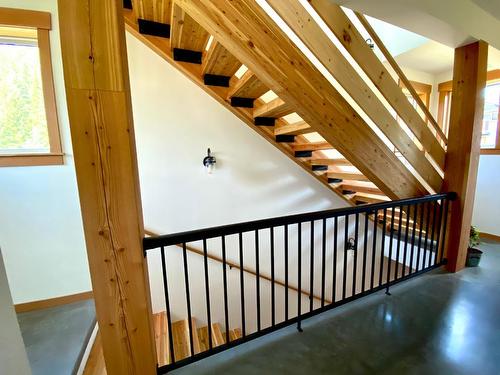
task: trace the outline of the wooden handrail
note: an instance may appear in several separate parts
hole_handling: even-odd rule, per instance
[[[447,145],[447,138],[443,131],[415,90],[406,76],[379,37],[366,18],[358,12],[354,12],[359,20],[371,37],[372,39],[379,48],[388,62],[397,74],[402,83],[403,83],[414,99],[426,117],[445,145]]]
[[[186,249],[189,251],[204,257],[204,252],[191,246],[186,245]],[[207,258],[223,264],[223,259],[216,256],[207,253]],[[240,266],[237,264],[226,260],[226,264],[232,268],[240,269]],[[253,275],[257,278],[257,274],[253,270],[243,267],[243,271]],[[145,228],[145,234],[149,236],[159,236],[159,234],[153,232]],[[260,278],[272,282],[272,278],[264,274],[260,273]],[[274,282],[279,285],[285,288],[285,284],[281,281],[275,279]],[[298,289],[294,286],[288,285],[288,288],[298,293]],[[309,292],[302,290],[300,292],[308,297],[310,296]],[[321,301],[321,298],[319,296],[313,295],[313,298]],[[325,298],[325,303],[330,305],[331,301]],[[181,244],[176,246],[182,248]]]

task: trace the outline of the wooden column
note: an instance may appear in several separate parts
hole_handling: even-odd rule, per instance
[[[469,235],[472,218],[480,151],[480,146],[484,101],[484,91],[486,83],[488,45],[483,40],[456,49],[454,60],[453,86],[447,156],[444,183],[444,191],[457,192],[458,198],[452,205],[449,227],[447,247],[448,269],[452,272],[460,271],[465,265]]]
[[[89,263],[100,333],[108,375],[117,374],[156,374],[156,361],[147,268],[142,248],[143,226],[133,126],[123,17],[121,0],[58,0],[58,7],[66,91],[76,171]]]

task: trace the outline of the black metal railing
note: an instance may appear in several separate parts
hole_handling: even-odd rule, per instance
[[[144,248],[148,257],[159,251],[168,333],[167,338],[170,355],[159,369],[159,374],[174,369],[294,323],[301,331],[301,320],[383,289],[389,294],[389,286],[445,264],[444,249],[449,201],[454,199],[454,194],[440,194],[430,196],[267,219],[166,235],[148,237],[144,239]],[[218,322],[225,330],[224,343],[217,342],[212,329],[208,329],[208,343],[201,351],[193,341],[198,339],[193,319],[195,309],[197,318],[209,327]],[[189,350],[187,354],[174,351],[172,321],[187,319],[189,330]],[[230,330],[241,328],[241,337],[231,339]],[[182,251],[167,251],[169,246],[180,246]],[[214,262],[214,254],[221,255],[221,263]],[[191,248],[198,248],[198,254],[189,253]]]

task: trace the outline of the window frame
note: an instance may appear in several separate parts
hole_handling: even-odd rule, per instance
[[[45,153],[36,153],[22,152],[10,154],[0,154],[0,167],[25,166],[62,165],[64,162],[57,111],[51,54],[49,32],[52,28],[51,23],[51,14],[47,12],[0,7],[0,26],[29,28],[36,29],[37,33],[37,41],[39,53],[43,98],[46,118],[49,142],[49,152]]]
[[[445,109],[445,101],[448,100],[448,103],[451,103],[452,87],[452,80],[443,82],[438,85],[439,98],[438,105],[438,123],[442,128],[446,135],[448,133],[449,122],[447,125],[445,130],[443,127],[444,123]],[[496,140],[494,148],[480,148],[480,155],[500,155],[500,106],[499,108],[499,114],[497,124]],[[487,72],[487,85],[496,83],[500,82],[500,69],[496,69]]]

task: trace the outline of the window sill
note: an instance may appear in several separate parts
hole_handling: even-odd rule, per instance
[[[10,167],[33,166],[64,165],[64,159],[62,153],[50,153],[48,154],[12,154],[0,155],[0,167]]]
[[[481,155],[500,155],[500,149],[496,148],[495,149],[491,148],[489,149],[481,149],[480,152]]]

